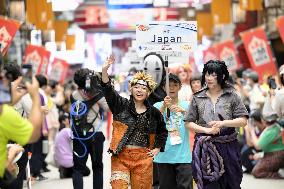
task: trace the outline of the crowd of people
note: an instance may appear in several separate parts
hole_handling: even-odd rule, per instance
[[[23,182],[27,179],[26,170],[29,163],[31,177],[27,181],[32,182],[48,179],[41,173],[50,171],[48,166],[58,167],[59,178],[72,178],[74,189],[83,189],[83,176],[90,176],[90,169],[86,164],[89,155],[91,156],[93,180],[93,188],[103,188],[103,152],[105,137],[101,129],[107,115],[112,115],[112,135],[108,153],[112,154],[111,161],[111,186],[115,189],[127,189],[130,185],[132,189],[158,187],[162,189],[174,188],[192,189],[194,181],[199,189],[211,189],[224,188],[239,189],[244,173],[248,173],[257,178],[268,178],[279,179],[284,178],[284,72],[284,66],[279,67],[279,74],[262,78],[252,69],[240,69],[230,74],[224,61],[210,60],[204,66],[203,73],[194,73],[187,65],[172,69],[168,75],[168,82],[164,75],[161,83],[157,83],[149,74],[132,68],[128,74],[115,81],[108,74],[109,67],[116,62],[111,55],[105,62],[101,74],[85,68],[76,71],[71,83],[63,85],[41,74],[35,75],[31,83],[22,81],[21,68],[15,62],[1,65],[1,82],[11,83],[11,100],[0,104],[0,189],[23,189]],[[167,85],[169,89],[166,94]]]

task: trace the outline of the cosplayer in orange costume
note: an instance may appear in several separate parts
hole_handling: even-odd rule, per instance
[[[111,164],[111,184],[113,189],[128,189],[128,185],[130,184],[132,189],[152,189],[152,179],[153,157],[163,150],[167,137],[167,131],[161,114],[158,110],[148,103],[147,98],[151,92],[155,89],[156,84],[151,77],[143,72],[139,72],[135,74],[131,82],[131,89],[130,87],[131,95],[130,100],[122,97],[111,86],[107,71],[110,65],[114,63],[114,59],[111,55],[106,61],[102,69],[102,85],[106,100],[113,115],[113,130],[111,143],[109,151],[112,153]]]

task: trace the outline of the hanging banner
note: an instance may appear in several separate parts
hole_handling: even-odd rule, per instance
[[[277,18],[276,23],[276,27],[277,27],[281,38],[283,43],[284,43],[284,16],[281,16]]]
[[[63,84],[68,71],[69,65],[66,61],[61,59],[55,58],[52,64],[52,67],[49,77],[50,80],[54,80],[60,82],[62,84]]]
[[[51,53],[50,52],[45,50],[45,51],[42,52],[42,61],[39,69],[39,73],[45,75],[47,75],[48,67]]]
[[[229,70],[235,70],[239,68],[240,66],[240,61],[235,48],[233,40],[229,40],[215,45],[215,49],[216,49],[218,59],[223,60],[226,64]]]
[[[45,48],[41,46],[28,45],[26,46],[25,57],[23,63],[24,64],[31,64],[33,68],[33,75],[40,74],[47,74],[47,68],[49,61],[50,56],[50,52],[45,49]]]
[[[144,57],[147,53],[152,52],[163,52],[165,53],[174,51],[176,52],[189,53],[194,51],[197,47],[197,21],[155,21],[147,23],[141,23],[136,25],[136,37],[137,45],[136,49],[139,57]]]
[[[215,47],[211,47],[203,51],[203,59],[204,63],[208,62],[210,60],[216,60],[218,57],[217,56]]]
[[[264,30],[261,26],[258,28],[254,29],[241,33],[241,37],[245,47],[246,52],[248,56],[252,69],[256,71],[259,75],[259,76],[272,75],[276,74],[277,70],[275,64],[275,59],[270,48],[270,45]],[[262,80],[261,76],[259,80]]]
[[[0,16],[0,50],[3,55],[7,52],[8,48],[12,41],[16,33],[20,26],[20,24],[18,21],[10,19],[6,19],[5,17]]]

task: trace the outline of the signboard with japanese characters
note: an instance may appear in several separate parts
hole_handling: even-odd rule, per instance
[[[50,52],[45,49],[45,48],[41,46],[28,45],[26,46],[25,57],[23,63],[24,64],[31,64],[33,68],[33,75],[40,74],[46,74],[47,72],[47,68],[49,61],[50,56]]]
[[[228,40],[228,41],[223,42],[216,45],[215,47],[217,54],[217,55],[219,59],[224,61],[226,64],[229,70],[235,70],[239,68],[240,66],[240,61],[235,48],[234,43],[232,40]]]
[[[50,80],[54,80],[59,82],[63,84],[68,71],[69,65],[66,61],[61,59],[55,58],[52,64],[52,67],[49,77]]]
[[[275,59],[272,53],[267,37],[263,28],[261,27],[241,33],[241,37],[244,44],[245,48],[247,54],[251,65],[254,70],[258,72],[258,74],[262,76],[266,75],[275,74],[276,72]]]
[[[0,50],[3,55],[6,53],[16,33],[20,26],[20,24],[18,21],[10,19],[6,19],[5,17],[0,16]]]
[[[137,43],[136,47],[138,56],[143,57],[150,52],[154,52],[158,53],[162,55],[169,55],[169,64],[171,61],[171,57],[177,59],[183,58],[186,60],[180,63],[188,63],[188,54],[192,52],[196,49],[197,45],[197,25],[196,21],[155,21],[147,23],[140,23],[136,25],[136,37]]]

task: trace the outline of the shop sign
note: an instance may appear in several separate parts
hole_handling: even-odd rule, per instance
[[[107,9],[123,9],[140,8],[149,8],[153,7],[153,0],[106,0],[106,5]]]

